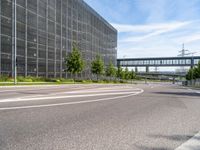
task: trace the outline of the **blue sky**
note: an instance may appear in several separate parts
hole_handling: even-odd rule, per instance
[[[200,55],[200,0],[84,0],[117,29],[119,33],[118,42],[118,58],[127,57],[143,57],[176,56],[178,55],[178,51],[182,49],[182,43],[185,43],[185,48],[190,50],[192,52],[199,52],[195,55]]]

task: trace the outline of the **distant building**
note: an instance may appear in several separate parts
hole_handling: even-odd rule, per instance
[[[29,76],[27,75],[35,76],[58,77],[65,77],[69,76],[64,71],[65,67],[64,60],[67,53],[71,51],[73,42],[76,42],[86,62],[86,68],[82,75],[83,77],[88,78],[91,76],[90,67],[90,62],[94,59],[97,54],[101,55],[107,65],[111,59],[115,65],[116,64],[117,46],[117,30],[114,28],[89,6],[82,0],[17,0],[17,71],[18,75]],[[14,50],[12,45],[14,34],[13,26],[14,22],[13,0],[0,0],[0,67],[0,74],[6,74],[13,75]]]

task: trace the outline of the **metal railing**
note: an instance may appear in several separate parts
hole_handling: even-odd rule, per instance
[[[183,84],[185,86],[200,87],[200,78],[198,79],[191,80],[187,81],[184,81]]]

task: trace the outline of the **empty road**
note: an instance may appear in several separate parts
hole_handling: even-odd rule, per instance
[[[197,90],[188,89],[177,85],[173,85],[169,83],[150,83],[152,84],[124,85],[71,85],[49,86],[32,86],[10,87],[0,87],[0,150],[200,150],[200,92]]]

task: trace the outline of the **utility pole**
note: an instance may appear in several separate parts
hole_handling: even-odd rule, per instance
[[[178,57],[184,57],[188,55],[186,53],[190,50],[186,50],[185,48],[185,44],[183,42],[182,49],[183,50],[179,51],[180,55],[179,53]],[[181,67],[180,70],[180,72],[185,72],[185,68],[183,67]]]
[[[185,50],[185,44],[183,42],[182,49],[182,50],[178,52],[181,53],[177,56],[184,57],[188,54],[185,53],[189,51],[190,50]]]

